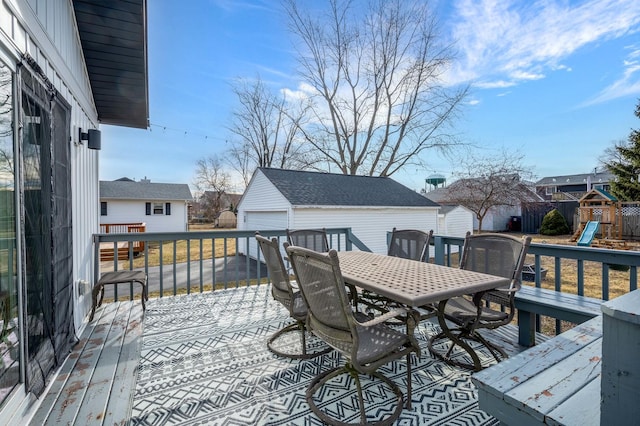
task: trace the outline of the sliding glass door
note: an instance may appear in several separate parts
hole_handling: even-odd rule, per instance
[[[15,179],[14,128],[15,115],[14,100],[14,91],[15,73],[0,61],[0,405],[9,394],[20,382],[20,343],[21,339],[18,303],[18,293],[16,236]]]
[[[22,162],[22,209],[25,297],[26,375],[27,389],[37,395],[41,394],[53,369],[60,364],[68,352],[75,338],[73,323],[73,299],[72,252],[69,129],[70,108],[51,86],[43,84],[24,68],[21,73],[23,138],[21,142]]]

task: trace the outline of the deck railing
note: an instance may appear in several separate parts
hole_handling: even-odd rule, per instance
[[[261,255],[255,243],[255,231],[209,231],[166,233],[148,233],[98,234],[94,236],[96,281],[101,271],[143,268],[149,277],[151,296],[163,297],[182,293],[201,292],[216,288],[240,287],[266,281],[266,272],[262,266]],[[610,297],[610,270],[628,267],[627,282],[623,284],[622,293],[637,289],[637,269],[640,264],[640,253],[632,251],[538,243],[532,243],[528,255],[533,258],[536,272],[536,281],[531,284],[539,287],[543,284],[540,280],[541,259],[548,256],[554,265],[553,278],[544,282],[544,286],[553,288],[557,291],[585,295],[585,262],[597,262],[601,267],[601,296],[596,296],[608,301]],[[457,255],[463,243],[463,237],[434,236],[429,255],[435,263],[451,266],[457,265]],[[331,247],[340,250],[360,250],[371,251],[347,228],[327,229]],[[98,248],[107,244],[124,244],[128,247],[127,260],[99,262]],[[285,230],[260,231],[263,236],[278,238],[282,242],[286,241]],[[563,276],[563,268],[574,268],[575,279],[568,282]],[[135,243],[141,243],[145,248],[138,256],[134,252]],[[133,298],[133,285],[128,293],[121,296]],[[156,259],[153,266],[149,262],[150,257]],[[615,294],[621,294],[618,287]],[[119,299],[116,291],[114,298]]]
[[[95,283],[102,272],[121,269],[144,269],[150,279],[150,293],[159,297],[181,293],[201,292],[210,287],[221,288],[237,287],[251,284],[266,278],[266,273],[258,265],[262,258],[255,241],[255,231],[237,231],[203,231],[168,233],[148,233],[94,234]],[[330,247],[339,250],[350,250],[354,247],[359,250],[371,251],[352,233],[350,228],[334,228],[326,230],[329,237]],[[127,255],[123,258],[105,261],[100,254],[105,246],[126,247]],[[276,237],[282,242],[286,241],[286,230],[261,231],[262,236]],[[134,248],[141,245],[144,249],[137,254]],[[157,278],[157,285],[153,282],[152,277]],[[154,259],[153,264],[149,263],[150,257]],[[115,299],[119,298],[116,290]],[[132,288],[129,297],[134,293]]]
[[[111,244],[103,244],[100,248],[100,260],[112,260],[116,258],[121,259],[128,259],[130,255],[130,247],[132,256],[138,256],[144,249],[144,242],[138,240],[125,243],[123,242]],[[115,224],[100,224],[100,234],[142,233],[146,231],[146,223],[117,223]]]

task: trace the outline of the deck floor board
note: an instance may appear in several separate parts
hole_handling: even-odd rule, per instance
[[[106,408],[111,404],[116,404],[119,399],[130,396],[135,385],[135,367],[138,363],[142,322],[142,309],[138,308],[139,302],[120,302],[103,305],[97,312],[95,320],[86,326],[78,342],[63,364],[30,422],[31,425],[72,425],[103,424]],[[117,417],[109,416],[113,424],[127,424],[132,400],[128,398],[129,406],[120,411]],[[120,383],[114,379],[123,368],[128,368],[134,381]],[[115,386],[121,387],[116,392],[112,391]],[[123,393],[122,385],[127,386]],[[128,346],[123,353],[126,342]]]

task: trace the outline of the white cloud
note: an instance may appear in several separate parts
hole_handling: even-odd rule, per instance
[[[516,85],[516,82],[512,81],[497,80],[493,81],[479,81],[473,84],[477,87],[485,89],[508,88]]]
[[[460,52],[460,60],[448,75],[451,82],[480,81],[477,86],[483,88],[499,88],[534,79],[544,78],[546,70],[571,69],[559,63],[584,46],[620,37],[640,30],[640,0],[586,0],[578,3],[556,0],[539,0],[530,2],[525,0],[460,0],[455,3],[452,25],[452,35]]]
[[[624,70],[620,78],[600,92],[597,96],[583,104],[583,106],[593,105],[625,96],[640,95],[640,50],[635,47],[628,47],[631,51],[623,61]]]

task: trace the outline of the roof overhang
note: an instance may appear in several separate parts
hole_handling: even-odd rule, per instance
[[[147,129],[148,125],[149,110],[148,93],[147,24],[146,0],[111,0],[107,2],[103,0],[73,0],[76,19],[98,118],[100,123]]]

